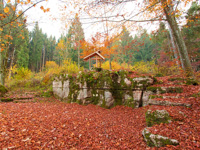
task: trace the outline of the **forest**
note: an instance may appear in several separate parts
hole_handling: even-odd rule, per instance
[[[1,31],[1,84],[4,85],[5,81],[9,81],[13,79],[19,80],[32,77],[31,75],[46,71],[50,67],[58,66],[61,68],[67,63],[68,67],[75,65],[77,69],[73,69],[72,73],[80,71],[78,69],[88,69],[88,62],[83,62],[83,57],[95,51],[100,50],[102,54],[107,60],[102,64],[102,68],[106,69],[115,70],[126,69],[154,74],[160,74],[163,76],[174,74],[180,74],[182,70],[186,69],[182,62],[184,58],[181,58],[179,48],[172,35],[172,31],[167,28],[167,24],[161,21],[157,30],[150,33],[148,33],[146,29],[140,28],[137,34],[133,36],[126,25],[122,25],[120,28],[120,32],[113,35],[112,36],[107,33],[101,33],[97,32],[93,37],[86,41],[84,35],[85,34],[80,21],[78,14],[75,15],[66,35],[62,35],[57,41],[56,38],[43,33],[43,32],[36,21],[33,31],[27,30],[26,18],[23,14],[18,16],[14,10],[8,8],[14,7],[9,3],[3,10],[6,16],[5,15],[1,21],[2,26]],[[185,16],[186,24],[181,28],[181,32],[188,51],[189,58],[191,62],[192,69],[196,72],[197,76],[200,69],[200,51],[199,49],[200,45],[199,39],[200,35],[199,22],[199,7],[198,3],[194,2],[187,11],[187,15]],[[13,22],[9,23],[14,17],[18,17]],[[10,10],[7,14],[6,12],[6,8]],[[57,75],[62,69],[61,70],[57,70]],[[50,11],[48,9],[43,11]]]
[[[132,27],[125,22],[144,22],[140,20],[135,21],[127,19],[125,14],[113,16],[105,16],[96,16],[92,14],[92,18],[100,18],[105,24],[105,32],[97,31],[87,40],[85,36],[87,31],[84,30],[81,14],[74,13],[70,22],[68,22],[69,26],[59,38],[44,33],[38,22],[34,22],[34,27],[31,32],[28,28],[27,17],[25,13],[45,0],[31,1],[33,0],[0,0],[0,124],[3,128],[0,129],[0,149],[19,149],[23,148],[44,149],[59,149],[65,148],[74,150],[81,149],[153,149],[151,143],[146,144],[141,131],[146,127],[147,110],[157,111],[162,109],[168,111],[171,117],[172,123],[159,123],[149,128],[152,133],[163,135],[179,141],[178,146],[169,144],[162,146],[154,146],[170,149],[179,149],[185,147],[185,149],[196,149],[200,148],[199,135],[200,130],[198,120],[200,116],[199,108],[200,88],[200,7],[199,1],[190,1],[182,0],[183,3],[190,3],[184,15],[181,16],[181,11],[177,9],[179,3],[163,0],[159,1],[149,0],[149,2],[141,2],[145,6],[141,11],[142,13],[148,11],[145,15],[152,14],[153,18],[149,15],[145,21],[150,22],[158,21],[158,29],[150,31],[141,25],[133,35]],[[148,97],[153,97],[158,101],[169,101],[175,103],[181,103],[180,107],[176,105],[159,105],[155,104],[133,109],[126,106],[116,106],[110,109],[98,107],[92,103],[86,106],[73,103],[70,104],[64,101],[60,101],[53,93],[53,89],[52,84],[56,77],[67,74],[72,78],[83,74],[92,82],[99,79],[95,77],[96,71],[100,68],[104,71],[109,71],[113,74],[120,74],[121,70],[132,74],[128,77],[134,78],[140,76],[147,76],[153,79],[158,92],[159,87],[177,88],[182,88],[182,92],[175,92],[157,93]],[[110,5],[114,8],[129,1],[109,0],[95,1],[88,6],[80,0],[76,3],[78,8],[79,2],[85,5],[84,9],[89,14],[88,8],[91,7],[96,11]],[[89,62],[83,60],[84,57],[99,50],[105,58],[101,65],[97,67],[96,61],[92,61],[92,70],[89,70]],[[109,21],[113,29],[115,27],[112,23],[118,23],[117,32],[113,32],[109,30]],[[40,7],[42,13],[47,13],[52,10],[42,5]],[[185,23],[180,25],[175,21],[183,19]],[[109,20],[119,16],[124,20]],[[20,10],[19,5],[26,6],[25,9]]]

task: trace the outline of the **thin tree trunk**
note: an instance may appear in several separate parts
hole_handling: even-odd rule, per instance
[[[176,52],[176,48],[174,39],[172,33],[171,28],[168,23],[169,29],[170,37],[172,45],[174,56],[175,60],[176,58],[176,63],[179,68],[178,57]],[[180,57],[180,59],[181,59],[181,58]]]
[[[8,77],[10,80],[11,76],[13,65],[14,56],[15,52],[15,48],[14,47],[13,53],[11,59],[11,61],[9,71]]]
[[[180,57],[182,58],[184,67],[185,68],[185,72],[188,77],[194,77],[194,73],[189,58],[186,46],[182,36],[179,27],[178,29],[178,25],[174,17],[173,15],[172,17],[171,11],[169,6],[166,6],[167,2],[166,0],[161,0],[162,5],[164,8],[164,12],[166,16],[167,21],[169,24],[172,30],[172,32],[177,43],[178,47],[180,51]]]
[[[80,47],[78,42],[78,68],[80,68]]]
[[[176,41],[176,46],[178,50],[178,52],[180,59],[182,68],[185,70],[183,63],[183,62],[180,52],[178,45],[177,47],[177,43]]]
[[[109,64],[110,70],[112,70],[111,57],[111,55],[109,59]]]
[[[2,55],[3,55],[1,51],[0,53],[0,81],[3,86],[4,84],[4,80],[3,67],[3,59]]]
[[[3,74],[3,54],[0,46],[0,82],[3,86],[4,84],[4,82],[3,77],[4,79]],[[4,12],[3,11],[4,6],[3,5],[3,0],[0,0],[0,13]],[[0,29],[0,41],[2,37],[2,33]],[[1,18],[0,20],[0,25],[1,23]]]
[[[44,44],[43,55],[43,62],[42,71],[44,69],[45,63],[45,46]]]

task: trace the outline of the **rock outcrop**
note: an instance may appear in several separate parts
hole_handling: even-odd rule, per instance
[[[142,106],[148,105],[149,95],[153,93],[150,91],[145,91],[146,87],[152,85],[154,81],[154,79],[148,76],[135,78],[128,78],[128,72],[121,71],[117,72],[110,72],[106,71],[104,72],[97,72],[81,73],[76,77],[65,75],[56,78],[53,82],[53,91],[55,96],[62,100],[69,102],[75,102],[86,105],[89,104],[93,104],[101,106],[106,108],[110,108],[119,105],[123,105],[135,108],[135,107],[139,107],[141,100],[142,102]]]
[[[170,139],[170,138],[159,135],[154,134],[150,133],[151,132],[147,129],[149,128],[145,128],[142,132],[142,134],[144,138],[144,139],[146,142],[148,146],[153,147],[163,147],[167,145],[177,145],[180,143],[175,139]]]
[[[155,124],[166,123],[170,123],[171,121],[169,114],[166,110],[157,110],[153,112],[150,110],[149,109],[146,113],[145,117],[146,121],[148,127],[153,126]]]

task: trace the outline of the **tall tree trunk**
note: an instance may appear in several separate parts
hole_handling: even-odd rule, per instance
[[[80,47],[78,42],[78,68],[80,68]]]
[[[3,77],[4,79],[3,74],[3,54],[0,46],[0,82],[3,86],[4,84],[4,80]],[[0,13],[3,13],[3,8],[4,8],[3,4],[3,0],[0,0]],[[2,32],[0,29],[0,41],[2,37]],[[0,25],[2,23],[0,18]]]
[[[111,55],[109,59],[109,64],[110,70],[112,70],[111,57]]]
[[[164,12],[166,16],[167,21],[169,24],[172,30],[172,32],[177,43],[178,47],[180,51],[180,57],[182,58],[184,67],[185,68],[185,72],[188,77],[194,77],[194,73],[189,58],[186,46],[184,41],[177,23],[174,16],[172,16],[170,6],[166,6],[167,2],[167,0],[161,0],[162,5],[164,9]]]
[[[10,66],[9,71],[8,77],[10,80],[11,76],[13,65],[14,56],[15,52],[15,47],[12,53]]]
[[[4,79],[3,66],[3,56],[1,55],[3,55],[1,51],[0,53],[0,82],[3,86],[4,84]]]
[[[175,60],[176,58],[176,63],[179,68],[179,66],[178,57],[176,52],[176,48],[174,38],[172,34],[171,28],[168,23],[169,29],[170,37],[172,45],[174,56]],[[181,58],[180,57],[180,59],[181,59]],[[182,61],[181,62],[182,64]]]
[[[43,60],[42,71],[44,69],[45,63],[45,46],[44,44],[43,55]]]

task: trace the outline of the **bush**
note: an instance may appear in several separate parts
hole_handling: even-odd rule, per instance
[[[157,66],[156,66],[154,61],[144,62],[145,61],[142,61],[134,63],[133,67],[133,71],[135,71],[144,74],[142,73],[147,73],[156,74],[157,72]]]
[[[120,64],[117,62],[113,61],[111,62],[112,70],[120,70],[124,69],[128,70],[132,70],[133,67],[132,66],[125,63]],[[109,61],[107,61],[103,63],[101,67],[102,68],[106,70],[109,70],[110,68]],[[94,66],[95,68],[95,65]]]
[[[20,67],[22,68],[18,68],[16,71],[16,75],[13,77],[17,80],[19,80],[30,79],[32,74],[32,73],[28,68]]]
[[[60,67],[55,63],[57,62],[51,61],[47,61],[45,67],[45,69],[50,70],[48,69],[55,68],[53,69]]]

